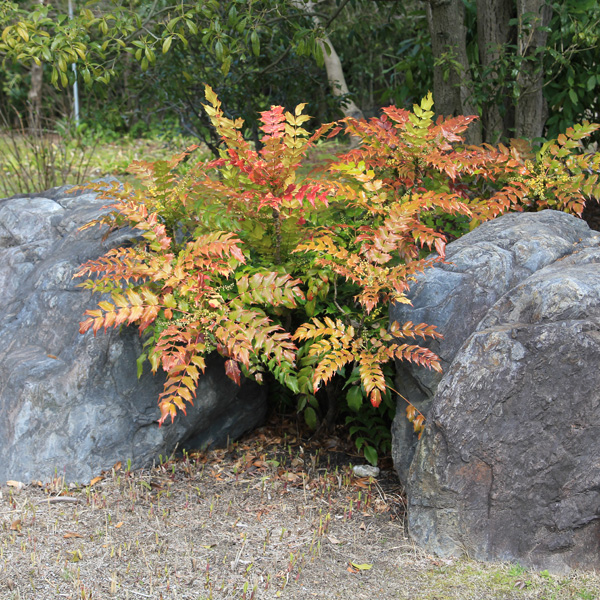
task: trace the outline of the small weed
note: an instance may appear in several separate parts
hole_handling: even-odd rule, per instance
[[[511,566],[507,574],[512,577],[517,577],[526,573],[526,569],[517,563],[517,564]]]

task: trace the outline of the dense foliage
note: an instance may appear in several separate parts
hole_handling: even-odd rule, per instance
[[[103,191],[113,210],[103,221],[112,227],[133,226],[142,232],[139,245],[115,250],[80,269],[87,288],[106,294],[82,326],[82,331],[137,324],[144,336],[144,359],[170,376],[160,400],[161,422],[192,401],[206,354],[215,350],[224,356],[227,374],[238,383],[243,375],[287,388],[311,428],[343,412],[359,447],[373,463],[389,443],[389,422],[396,405],[391,393],[395,360],[407,360],[438,369],[438,358],[427,349],[427,340],[440,334],[427,324],[389,324],[386,308],[390,302],[406,302],[405,293],[414,275],[444,257],[444,244],[485,220],[510,210],[537,210],[548,207],[580,214],[588,198],[600,196],[598,155],[586,154],[582,147],[597,126],[570,124],[597,115],[600,4],[595,0],[551,1],[552,20],[548,29],[532,14],[521,14],[524,5],[506,0],[516,17],[505,20],[508,36],[491,61],[484,60],[477,29],[480,12],[494,3],[463,1],[468,59],[464,65],[450,51],[434,59],[424,2],[382,3],[371,0],[314,3],[244,0],[169,3],[165,0],[98,0],[81,5],[69,20],[65,0],[0,2],[0,107],[13,107],[7,118],[22,125],[12,138],[27,139],[26,121],[39,138],[31,160],[18,157],[2,167],[5,173],[24,173],[23,165],[43,173],[57,155],[44,153],[55,146],[36,111],[57,119],[70,113],[70,99],[65,91],[76,78],[87,85],[82,110],[88,125],[109,135],[142,134],[153,126],[182,131],[204,141],[216,160],[194,163],[194,147],[168,161],[135,163],[133,169],[143,182],[143,188],[110,186]],[[434,120],[431,95],[432,73],[438,68],[461,71],[469,105],[493,135],[502,133],[505,145],[465,146],[463,137],[474,116]],[[318,126],[337,115],[340,99],[327,91],[322,40],[329,39],[340,55],[354,100],[374,119],[323,125],[311,136],[300,100],[307,97]],[[550,111],[545,130],[549,143],[508,140],[515,126],[514,109],[527,94],[522,73],[543,73],[543,87]],[[324,137],[340,130],[358,146],[316,173],[307,174],[311,153]],[[423,417],[409,404],[406,413],[419,433]],[[496,107],[502,125],[490,126],[489,107]],[[204,81],[214,86],[206,91],[207,107],[202,109]],[[424,96],[412,113],[401,108]],[[545,42],[536,46],[531,40],[543,30]]]
[[[329,123],[312,135],[302,126],[309,120],[300,104],[293,114],[276,105],[261,114],[261,148],[258,152],[240,133],[244,122],[227,118],[215,93],[207,86],[205,109],[223,142],[220,158],[181,169],[186,152],[167,162],[133,164],[145,184],[143,188],[97,185],[112,202],[112,212],[98,221],[114,227],[128,225],[141,230],[141,240],[135,247],[114,249],[98,260],[84,264],[77,276],[91,276],[82,286],[111,296],[87,312],[80,332],[136,323],[145,338],[146,357],[155,373],[161,367],[169,376],[159,400],[161,422],[192,401],[207,354],[216,350],[224,357],[227,375],[239,384],[243,375],[262,381],[266,374],[295,394],[309,424],[314,427],[323,402],[345,397],[357,442],[369,460],[377,461],[377,445],[384,449],[389,438],[368,414],[369,428],[360,424],[364,400],[391,410],[391,373],[386,367],[401,359],[440,370],[438,358],[418,341],[440,336],[434,327],[421,323],[389,323],[387,308],[390,302],[408,302],[405,294],[414,275],[444,257],[445,229],[464,228],[509,210],[535,209],[551,204],[580,213],[587,194],[600,192],[596,178],[584,173],[590,157],[571,153],[594,126],[582,126],[543,148],[537,158],[520,143],[510,148],[464,147],[461,136],[474,116],[433,120],[431,94],[410,112],[389,106],[381,117],[367,121],[343,120],[343,130],[361,141],[359,147],[337,158],[325,171],[302,177],[300,170],[310,148],[324,135],[334,136],[341,128]],[[423,428],[423,417],[409,404],[407,414],[418,432]]]
[[[153,126],[152,119],[158,115],[157,126],[173,123],[212,145],[217,141],[200,106],[202,82],[208,82],[225,101],[230,118],[245,118],[246,135],[258,140],[258,124],[254,112],[276,103],[291,108],[309,96],[309,110],[323,122],[333,117],[337,100],[328,92],[319,40],[327,35],[341,57],[350,91],[366,115],[393,101],[398,106],[408,106],[431,90],[434,64],[424,2],[382,3],[373,0],[319,1],[316,20],[296,2],[231,0],[196,3],[138,0],[127,3],[105,0],[77,4],[73,20],[67,18],[66,0],[38,3],[33,0],[0,4],[0,106],[14,106],[22,117],[26,117],[31,66],[38,63],[44,69],[46,115],[54,117],[70,114],[70,102],[67,92],[54,90],[49,84],[65,87],[75,79],[74,65],[85,90],[82,94],[83,118],[98,128],[140,134]],[[505,116],[525,93],[518,74],[530,66],[544,73],[543,87],[549,111],[546,127],[547,137],[554,137],[574,123],[597,114],[599,81],[594,71],[598,61],[600,6],[597,0],[548,1],[552,14],[546,44],[530,53],[522,51],[535,28],[515,17],[506,24],[512,32],[492,62],[482,62],[477,23],[478,3],[465,1],[468,64],[464,79],[470,104],[480,117],[493,104]],[[434,62],[443,64],[447,72],[463,68],[450,53]],[[505,141],[510,137],[511,119],[506,117]]]
[[[326,81],[317,66],[323,64],[322,50],[317,42],[320,32],[308,16],[290,3],[239,0],[176,3],[140,0],[124,3],[113,0],[100,0],[78,5],[72,19],[68,19],[66,1],[54,0],[50,2],[4,3],[0,9],[0,56],[3,60],[0,70],[0,95],[22,115],[27,114],[28,88],[32,83],[29,69],[35,65],[43,67],[46,82],[57,88],[67,88],[78,78],[81,85],[82,110],[86,121],[101,129],[141,132],[152,126],[152,114],[173,123],[174,117],[184,130],[211,144],[210,129],[201,109],[202,87],[197,82],[208,82],[229,99],[229,109],[235,117],[243,116],[249,128],[256,124],[254,108],[258,103],[269,107],[269,100],[291,104],[302,86],[323,87]],[[57,101],[57,92],[46,84],[44,113],[55,118],[70,113],[68,103]],[[104,108],[97,120],[99,103]],[[288,77],[291,69],[296,76]]]

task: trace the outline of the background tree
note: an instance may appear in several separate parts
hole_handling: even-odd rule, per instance
[[[492,143],[512,137],[538,138],[546,134],[546,121],[550,118],[550,123],[561,123],[563,128],[584,117],[586,112],[581,98],[586,97],[588,117],[598,113],[597,81],[578,69],[579,81],[575,81],[575,71],[568,68],[571,60],[584,63],[588,69],[600,58],[598,32],[600,21],[600,5],[596,0],[584,1],[547,2],[543,0],[479,0],[465,3],[452,0],[427,0],[427,6],[434,59],[434,92],[437,108],[442,114],[478,114],[481,118],[483,140]],[[571,118],[569,122],[558,116],[564,110],[565,100],[571,100],[577,108],[569,111]],[[556,81],[560,81],[560,88],[556,88]],[[558,133],[555,127],[551,133]]]
[[[469,140],[494,142],[516,136],[555,135],[572,123],[598,113],[598,79],[595,73],[598,62],[599,0],[415,0],[403,3],[368,0],[274,1],[238,0],[172,3],[165,0],[132,0],[127,4],[113,0],[99,0],[81,7],[72,22],[66,18],[66,0],[55,0],[43,7],[31,2],[4,2],[0,7],[1,94],[25,115],[32,65],[43,62],[44,82],[65,87],[74,79],[69,64],[76,63],[81,78],[88,84],[89,118],[102,103],[102,121],[117,131],[146,126],[150,114],[171,115],[185,129],[213,144],[206,122],[199,121],[199,84],[211,83],[232,113],[246,118],[248,135],[256,137],[255,111],[248,108],[251,97],[253,106],[266,110],[273,102],[289,107],[310,98],[309,112],[322,121],[333,118],[336,107],[352,108],[349,101],[366,115],[374,114],[385,104],[411,105],[433,88],[437,110],[443,114],[476,114],[482,118],[469,133]],[[338,55],[347,89],[333,85],[342,94],[331,95],[323,66]],[[62,105],[56,93],[45,93],[49,110]],[[335,47],[335,54],[322,50]]]
[[[323,64],[323,53],[319,38],[322,33],[311,13],[306,13],[289,3],[237,0],[170,4],[164,1],[133,0],[129,5],[111,1],[87,3],[71,21],[66,19],[62,0],[56,0],[56,4],[30,7],[9,2],[0,14],[1,41],[0,48],[4,68],[45,64],[51,85],[66,87],[74,80],[69,64],[76,63],[79,76],[101,96],[97,84],[113,83],[113,89],[121,87],[124,97],[141,93],[147,108],[175,111],[185,126],[197,134],[201,129],[188,115],[201,113],[197,97],[197,85],[220,82],[229,106],[242,114],[252,99],[253,111],[247,115],[250,123],[254,119],[257,98],[261,103],[272,89],[285,98],[287,89],[299,88],[306,79],[284,78],[281,73],[293,69],[308,72],[302,62],[311,55],[319,66]],[[143,93],[156,83],[160,84],[159,97],[163,104],[159,107],[151,94]],[[153,75],[146,75],[157,65]],[[274,74],[274,79],[267,81],[270,74]]]
[[[476,107],[472,104],[469,65],[467,55],[467,31],[465,25],[465,8],[463,0],[429,0],[427,4],[427,17],[430,31],[433,56],[436,60],[433,78],[433,91],[437,113],[448,116],[470,115],[477,114]],[[471,125],[467,133],[467,142],[475,144],[481,142],[480,124],[476,122]]]

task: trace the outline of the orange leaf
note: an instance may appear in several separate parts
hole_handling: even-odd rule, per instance
[[[25,487],[25,484],[19,481],[12,480],[8,480],[6,483],[8,486],[16,488],[16,489],[20,490]]]

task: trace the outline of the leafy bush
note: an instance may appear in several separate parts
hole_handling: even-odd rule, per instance
[[[546,141],[536,152],[531,144],[523,140],[513,140],[510,151],[501,145],[501,150],[519,160],[520,168],[515,175],[508,174],[508,178],[523,185],[527,193],[522,200],[522,207],[526,210],[540,210],[548,208],[564,211],[581,216],[588,199],[596,200],[600,199],[600,186],[598,182],[598,176],[600,169],[600,153],[591,153],[586,150],[582,141],[600,128],[600,125],[585,122],[568,128],[564,134],[560,134],[556,140]]]
[[[136,323],[146,338],[138,369],[147,358],[154,373],[161,367],[169,376],[159,399],[160,423],[192,402],[207,353],[216,351],[225,357],[226,374],[239,384],[243,375],[261,381],[267,373],[298,397],[298,406],[311,426],[316,427],[323,403],[328,402],[328,417],[335,413],[337,400],[345,394],[347,421],[360,449],[373,464],[378,451],[389,445],[389,431],[383,426],[394,410],[390,392],[394,360],[407,360],[440,371],[439,358],[417,341],[441,336],[432,325],[389,322],[387,308],[390,302],[409,302],[405,295],[414,276],[444,257],[445,234],[436,227],[451,219],[477,222],[532,203],[526,161],[515,148],[463,147],[461,135],[474,117],[433,120],[431,95],[411,112],[389,106],[381,117],[359,122],[348,118],[341,124],[345,132],[361,140],[359,147],[339,157],[325,171],[300,179],[299,174],[308,151],[323,135],[334,136],[341,127],[326,124],[311,136],[303,126],[309,119],[300,104],[292,114],[277,106],[261,113],[262,147],[258,152],[241,136],[242,121],[226,119],[216,95],[207,86],[205,108],[223,143],[220,158],[180,169],[193,148],[169,161],[131,165],[146,184],[142,189],[97,186],[111,202],[112,213],[96,221],[114,227],[127,225],[141,230],[141,239],[134,247],[113,249],[100,259],[83,265],[77,276],[91,276],[82,286],[111,296],[87,312],[80,332]],[[409,404],[406,414],[420,433],[424,417]],[[374,407],[386,408],[374,421],[366,400]]]

